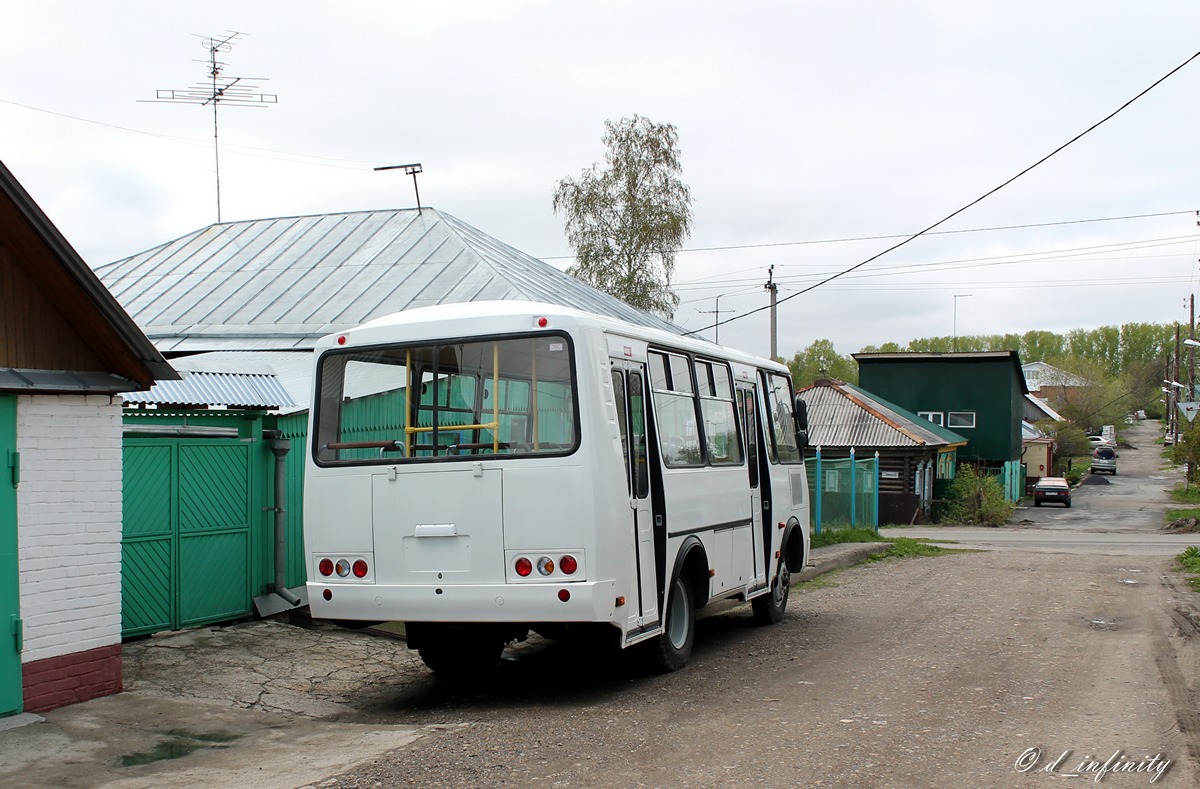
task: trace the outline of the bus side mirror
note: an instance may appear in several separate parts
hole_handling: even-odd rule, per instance
[[[797,394],[794,401],[794,411],[793,413],[796,430],[796,443],[798,448],[805,448],[809,444],[807,431],[808,427],[807,403]]]

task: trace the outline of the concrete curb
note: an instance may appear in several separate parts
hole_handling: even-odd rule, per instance
[[[793,581],[801,582],[810,580],[833,570],[852,566],[865,562],[870,555],[884,552],[890,547],[890,543],[882,542],[870,543],[846,543],[812,549],[808,566],[800,573],[793,577]]]

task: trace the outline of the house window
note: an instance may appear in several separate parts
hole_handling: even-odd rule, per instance
[[[958,428],[976,428],[976,416],[975,412],[964,411],[954,412],[948,412],[946,426],[951,429]]]
[[[918,416],[922,417],[935,424],[941,426],[944,424],[943,419],[943,412],[923,411],[918,412]]]

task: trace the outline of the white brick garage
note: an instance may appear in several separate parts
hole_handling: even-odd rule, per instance
[[[120,647],[121,619],[121,401],[109,395],[23,395],[17,398],[17,448],[21,458],[21,482],[17,490],[18,558],[20,569],[20,607],[24,628],[23,675],[25,710],[38,711],[121,690]]]
[[[4,165],[0,162],[0,570],[0,714],[44,710],[120,691],[122,447],[121,402],[116,393],[150,388],[156,380],[179,378]]]

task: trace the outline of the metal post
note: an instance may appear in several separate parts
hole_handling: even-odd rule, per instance
[[[874,455],[874,529],[878,533],[879,525],[879,510],[880,488],[880,455],[877,450]]]
[[[855,527],[857,522],[856,519],[856,482],[857,472],[855,460],[855,449],[852,445],[850,449],[850,523],[851,527]]]
[[[822,448],[818,446],[815,453],[816,465],[816,493],[813,499],[815,528],[816,534],[821,534],[822,530],[822,510],[823,488],[822,465]]]
[[[774,265],[769,266],[769,274],[768,281],[764,286],[770,295],[770,354],[769,358],[774,361],[778,358],[777,345],[777,294],[778,288],[777,284],[773,283],[773,273]]]

